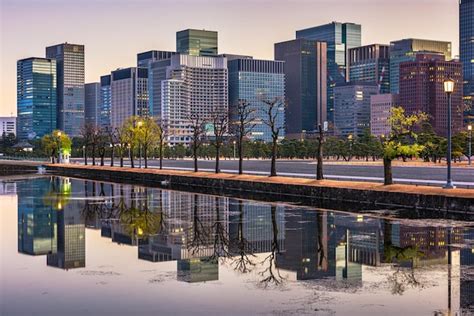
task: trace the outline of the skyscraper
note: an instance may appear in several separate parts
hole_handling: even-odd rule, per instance
[[[137,54],[137,67],[148,68],[148,93],[149,99],[148,101],[149,115],[159,119],[161,104],[161,81],[166,80],[166,74],[165,69],[169,64],[169,59],[177,52],[152,50],[150,51],[144,52]],[[161,61],[165,61],[164,66],[158,66],[163,64]]]
[[[361,46],[361,24],[333,22],[328,24],[318,26],[302,30],[296,31],[296,37],[311,40],[322,41],[327,42],[328,83],[327,91],[328,121],[333,122],[333,110],[334,106],[333,97],[333,89],[336,85],[346,83],[348,75],[346,67],[347,55],[349,49]]]
[[[208,122],[211,121],[212,113],[217,109],[225,113],[228,113],[228,80],[227,59],[223,57],[204,57],[178,54],[171,57],[170,61],[170,65],[166,70],[167,76],[167,80],[162,81],[161,112],[161,121],[166,132],[169,144],[190,144],[190,136],[189,119],[190,115],[198,115],[200,119]],[[181,118],[188,118],[183,122]]]
[[[348,57],[349,77],[349,81],[354,82],[374,83],[379,85],[379,92],[383,94],[390,93],[390,76],[389,69],[390,65],[389,56],[389,46],[387,45],[373,44],[365,46],[349,49]]]
[[[84,45],[80,45],[65,43],[52,46],[46,48],[46,57],[56,59],[57,67],[57,127],[62,130],[71,137],[79,136],[84,123],[84,115],[85,97],[84,84],[85,80],[84,59]]]
[[[336,134],[346,137],[350,135],[357,136],[362,136],[366,129],[370,128],[370,114],[371,96],[378,94],[378,86],[373,83],[348,83],[334,88],[334,101],[335,105],[334,112],[334,122]]]
[[[52,59],[32,57],[17,61],[17,111],[18,115],[17,122],[17,135],[20,140],[25,140],[43,137],[45,135],[52,132],[56,127],[57,110],[56,93],[57,84],[56,79],[56,61]]]
[[[447,136],[447,110],[448,106],[447,97],[443,87],[443,82],[449,78],[455,81],[455,89],[452,95],[452,121],[453,133],[459,132],[463,126],[462,91],[462,66],[460,62],[456,61],[447,61],[443,54],[425,53],[418,53],[415,61],[409,61],[400,64],[400,104],[409,114],[421,111],[427,113],[430,117],[430,122],[434,130],[439,136]]]
[[[97,83],[91,83],[85,84],[85,124],[92,126],[99,126],[100,104],[100,83],[96,82]]]
[[[327,119],[327,60],[326,56],[327,48],[327,43],[302,39],[297,39],[289,41],[275,44],[275,60],[284,61],[285,85],[285,91],[287,102],[287,106],[285,115],[286,125],[286,134],[290,137],[300,138],[302,133],[309,132],[316,130],[319,124],[323,124]]]
[[[111,100],[111,75],[105,75],[100,77],[100,95],[99,114],[98,112],[99,120],[99,126],[102,128],[109,128],[111,125],[111,105],[112,107]]]
[[[399,83],[400,73],[399,71],[400,63],[408,61],[415,61],[417,52],[432,52],[444,54],[447,60],[451,60],[452,50],[451,43],[449,42],[437,41],[421,39],[404,39],[402,40],[390,42],[390,90],[392,94],[399,94]]]
[[[176,52],[166,51],[161,51],[154,50],[150,51],[144,52],[137,54],[137,67],[147,68],[150,62],[152,62],[160,60],[169,59],[172,55],[176,54]]]
[[[471,105],[474,105],[474,0],[460,0],[459,9],[459,21],[460,43],[460,59],[463,66],[464,90],[465,102],[471,107],[471,111],[468,113],[467,120],[470,122],[474,122],[474,110]]]
[[[176,33],[176,50],[178,53],[190,55],[195,56],[216,56],[218,53],[218,33],[214,31],[201,30],[191,29],[187,29]]]
[[[120,69],[112,72],[111,77],[111,127],[120,127],[130,116],[148,116],[148,90],[147,86],[148,80],[148,75],[147,68],[143,68],[131,67],[132,68]]]
[[[229,74],[229,104],[232,121],[239,120],[235,110],[241,100],[249,103],[250,107],[253,111],[249,119],[253,120],[255,125],[248,135],[249,139],[254,140],[261,140],[267,142],[272,140],[270,128],[264,123],[267,113],[266,106],[261,99],[271,100],[278,98],[285,99],[285,86],[284,61],[254,60],[256,59],[235,59],[228,62]],[[284,128],[285,120],[285,114],[283,110],[278,110],[277,117],[277,128]],[[282,132],[279,137],[284,138],[284,132]]]

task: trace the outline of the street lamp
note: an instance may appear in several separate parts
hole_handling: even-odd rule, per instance
[[[142,160],[141,147],[141,143],[139,139],[139,167],[141,170],[142,166]],[[143,123],[142,121],[138,121],[137,124],[138,128],[140,129],[142,127]]]
[[[452,94],[454,90],[455,82],[451,79],[447,79],[444,83],[444,91],[447,95],[448,101],[448,105],[447,122],[448,132],[447,139],[448,137],[447,160],[447,180],[446,184],[443,188],[447,189],[451,189],[455,188],[452,182],[451,172],[452,144],[451,133],[452,135],[452,120],[451,116],[452,100]]]
[[[236,158],[236,142],[234,139],[233,144],[233,155],[235,161]]]
[[[468,125],[468,164],[471,165],[472,147],[472,125]]]
[[[82,146],[83,154],[84,164],[87,165],[86,155],[85,151],[86,147],[85,145]]]
[[[349,161],[352,157],[352,143],[353,135],[351,134],[348,135],[349,145]]]

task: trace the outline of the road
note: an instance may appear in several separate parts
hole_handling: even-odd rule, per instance
[[[368,181],[383,182],[383,167],[379,165],[345,164],[337,164],[325,163],[324,168],[325,178],[337,180]],[[394,182],[399,183],[442,186],[446,178],[446,167],[424,166],[393,166],[393,172]],[[294,161],[283,160],[277,162],[277,171],[280,176],[301,177],[315,177],[316,165],[314,161],[302,161],[298,160]],[[452,169],[452,175],[455,185],[462,187],[467,187],[474,188],[474,167],[457,167]],[[270,167],[270,161],[266,160],[244,160],[244,173],[268,175]],[[193,166],[193,160],[164,160],[163,165],[165,169],[192,170]],[[238,162],[234,160],[221,160],[221,172],[236,173],[238,168]],[[212,160],[200,160],[198,164],[201,171],[214,171],[215,162]],[[149,167],[154,168],[159,165],[158,161],[153,160],[149,160]],[[136,166],[138,166],[138,160],[136,160]]]

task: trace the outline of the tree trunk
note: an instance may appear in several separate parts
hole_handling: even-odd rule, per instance
[[[194,166],[194,172],[198,172],[198,165],[197,150],[196,145],[193,145],[193,150]]]
[[[86,147],[82,150],[84,150],[84,164],[87,165],[88,165],[88,160],[87,151],[87,147]]]
[[[123,169],[124,163],[123,154],[121,154],[120,159],[120,167],[122,167]]]
[[[162,170],[163,164],[163,142],[161,142],[159,152],[159,166],[160,170]]]
[[[134,156],[133,158],[134,154],[133,152],[134,150],[133,146],[131,149],[130,147],[130,152],[129,156],[131,165],[131,168],[134,168]]]
[[[384,169],[384,185],[389,185],[393,184],[392,167],[392,160],[389,159],[384,157],[383,159]]]
[[[238,171],[239,174],[243,174],[243,140],[241,139],[239,140],[238,149],[239,160]]]
[[[270,176],[277,176],[276,168],[276,164],[277,146],[277,139],[273,139],[272,150],[271,163],[271,167]]]
[[[92,148],[92,163],[95,167],[96,164],[95,157],[95,144]]]
[[[115,146],[112,146],[111,157],[111,161],[110,166],[113,167],[114,165],[114,160],[115,150]]]
[[[147,149],[147,146],[144,146],[144,159],[145,169],[148,168],[148,162],[147,151],[148,153]]]
[[[219,164],[220,160],[219,161],[220,157],[220,145],[217,145],[216,148],[216,157],[215,172],[216,174],[220,172]]]
[[[100,154],[101,158],[100,156],[100,165],[103,166],[104,166],[105,151],[104,149],[104,152]]]

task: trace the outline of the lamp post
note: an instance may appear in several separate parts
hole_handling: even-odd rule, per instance
[[[141,142],[139,138],[139,140],[139,167],[141,170],[142,166],[142,161],[141,146]],[[143,124],[143,122],[138,120],[137,125],[140,130]]]
[[[85,145],[82,146],[83,154],[84,164],[87,165],[86,155],[85,151],[86,147]]]
[[[444,83],[444,91],[447,95],[448,102],[447,117],[447,125],[448,131],[447,138],[448,142],[447,155],[447,179],[446,184],[443,188],[447,189],[451,189],[455,188],[452,182],[451,172],[452,144],[451,133],[452,135],[452,120],[451,115],[452,109],[452,95],[454,88],[455,82],[451,79],[447,79]]]
[[[236,142],[234,139],[233,144],[233,157],[235,161],[236,158]]]
[[[472,147],[472,125],[468,125],[468,165],[471,165]]]
[[[351,134],[348,135],[349,145],[349,160],[353,159],[352,158],[352,143],[353,135]]]

